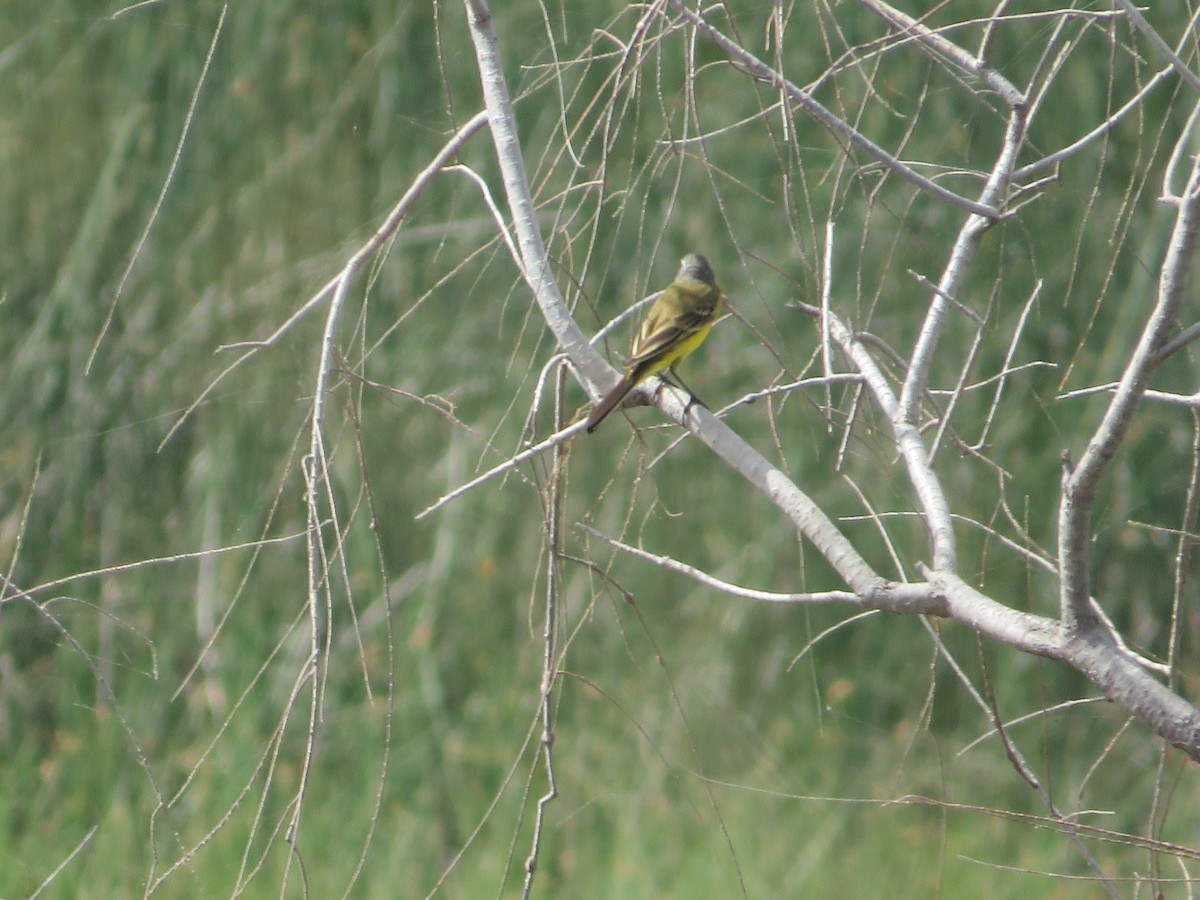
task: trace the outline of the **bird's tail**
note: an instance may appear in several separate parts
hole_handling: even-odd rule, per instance
[[[637,383],[626,376],[594,407],[587,420],[586,431],[591,434],[609,414],[620,404]]]

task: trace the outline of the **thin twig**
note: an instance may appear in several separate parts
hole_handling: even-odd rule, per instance
[[[564,441],[583,430],[587,422],[582,419],[557,432],[535,445],[515,455],[443,496],[417,514],[414,519],[419,521],[454,500],[495,477],[511,470],[527,460],[556,447]]]
[[[830,378],[833,374],[831,344],[829,330],[829,319],[831,312],[834,242],[834,222],[831,218],[826,221],[825,238],[825,249],[822,274],[821,295],[821,356],[824,377]],[[832,407],[831,390],[827,384],[825,393],[826,407]]]
[[[1009,736],[998,706],[992,681],[987,669],[986,659],[981,645],[979,656],[988,708],[1007,757],[1015,769],[1038,794],[1050,813],[1064,823],[1064,828],[1076,850],[1095,874],[1113,900],[1120,900],[1113,882],[1107,876],[1091,851],[1083,842],[1073,822],[1062,814],[1050,793],[1037,777],[1023,755]]]
[[[950,395],[944,411],[941,415],[936,434],[930,443],[928,453],[931,460],[936,459],[946,433],[951,432],[951,422],[961,399],[967,391],[967,381],[975,367],[986,333],[985,322],[992,316],[997,300],[999,285],[994,285],[989,301],[985,317],[977,320],[979,324],[959,371],[959,377]],[[936,396],[937,392],[930,390],[930,394]]]
[[[83,851],[99,829],[100,825],[93,825],[74,848],[39,885],[32,893],[28,895],[28,900],[36,900],[42,893],[79,853]]]
[[[1097,126],[1070,144],[1033,162],[1019,168],[1013,172],[1013,181],[1024,183],[1030,178],[1073,156],[1113,130],[1126,116],[1141,105],[1149,94],[1171,74],[1172,70],[1168,68],[1158,71],[1146,85],[1117,110],[1108,116]]]
[[[1012,360],[1030,314],[1041,290],[1043,282],[1039,279],[1031,293],[1022,310],[1008,347],[1001,369],[1002,373],[1010,371],[1012,367]],[[973,446],[977,448],[985,447],[990,430],[998,411],[1006,380],[1002,376],[997,384],[995,393],[988,411],[978,438]]]
[[[113,321],[118,303],[123,295],[128,280],[147,243],[150,233],[159,217],[169,189],[174,182],[185,144],[190,133],[202,90],[207,81],[208,75],[224,25],[229,6],[227,1],[222,7],[212,34],[207,52],[196,82],[174,151],[158,195],[126,266],[120,277],[107,313],[90,351],[84,367],[84,375],[90,375],[94,361]]]
[[[558,797],[553,751],[555,738],[553,693],[558,671],[558,648],[561,595],[562,507],[564,500],[563,482],[565,478],[567,455],[562,444],[555,446],[546,492],[546,588],[543,636],[543,664],[541,676],[539,714],[541,725],[540,743],[546,775],[546,789],[537,802],[530,851],[525,862],[525,875],[522,896],[526,900],[531,894],[540,856],[548,805]],[[561,428],[565,414],[562,407],[565,393],[565,370],[559,367],[555,381],[555,422]]]

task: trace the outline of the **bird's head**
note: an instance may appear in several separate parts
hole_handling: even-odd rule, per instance
[[[679,271],[676,277],[676,281],[689,280],[698,281],[707,285],[715,287],[715,276],[708,260],[704,255],[689,253],[682,258]]]

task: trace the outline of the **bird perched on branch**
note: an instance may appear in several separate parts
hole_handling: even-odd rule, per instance
[[[587,419],[586,430],[591,434],[638,384],[651,375],[665,372],[674,375],[695,402],[700,402],[693,392],[677,378],[676,366],[703,342],[720,313],[723,298],[709,261],[702,255],[690,253],[683,257],[675,279],[652,304],[635,336],[622,380],[596,405]]]

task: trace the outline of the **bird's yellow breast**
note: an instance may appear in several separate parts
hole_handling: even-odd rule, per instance
[[[660,357],[649,364],[640,375],[644,378],[670,368],[693,352],[706,338],[714,323],[710,321],[680,341]]]

